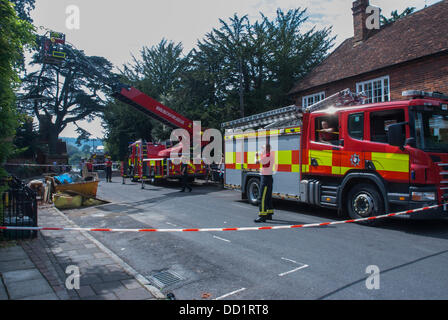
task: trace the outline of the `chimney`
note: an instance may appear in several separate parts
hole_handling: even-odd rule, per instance
[[[354,32],[354,40],[355,44],[363,41],[367,39],[368,35],[368,31],[366,23],[367,17],[366,9],[370,5],[368,0],[357,0],[353,2],[352,12],[353,10]]]

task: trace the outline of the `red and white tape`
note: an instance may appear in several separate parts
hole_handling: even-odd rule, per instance
[[[306,224],[282,226],[245,227],[233,228],[197,228],[175,229],[120,229],[98,228],[80,228],[36,227],[26,227],[4,226],[0,226],[0,230],[14,230],[47,231],[77,231],[100,232],[212,232],[235,231],[271,230],[292,229],[303,228],[318,227],[343,224],[374,220],[414,213],[425,211],[438,208],[445,204],[441,204],[415,209],[372,217],[340,221],[333,222]]]

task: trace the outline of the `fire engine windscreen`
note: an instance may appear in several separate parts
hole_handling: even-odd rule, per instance
[[[414,114],[415,124],[415,129],[416,147],[427,152],[437,152],[444,153],[448,152],[448,110],[436,109],[431,108],[429,109],[425,108],[425,110],[416,110]]]

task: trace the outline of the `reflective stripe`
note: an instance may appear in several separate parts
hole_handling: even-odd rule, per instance
[[[265,207],[265,201],[266,195],[268,188],[266,185],[263,190],[263,195],[261,201],[261,208],[260,215],[264,215],[266,214]]]
[[[256,164],[256,152],[252,151],[246,153],[247,155],[247,163],[250,164]]]
[[[375,166],[378,171],[404,172],[409,173],[409,154],[382,153],[372,152],[371,155],[371,159]]]
[[[236,162],[236,152],[226,152],[225,155],[225,163],[228,164],[235,164]]]
[[[292,150],[283,150],[281,151],[276,151],[275,154],[275,163],[280,165],[282,164],[291,165],[292,163]]]
[[[333,166],[332,169],[332,174],[337,175],[345,175],[349,170],[356,169],[355,167],[347,168],[349,167],[341,167]]]
[[[267,136],[276,136],[284,134],[299,134],[301,131],[301,127],[293,127],[295,128],[267,130],[258,132],[257,132],[253,130],[248,130],[248,132],[244,133],[231,134],[225,135],[224,140],[231,140],[236,139],[251,138]]]
[[[319,167],[322,166],[326,166],[331,167],[333,164],[333,154],[332,150],[310,150],[309,153],[309,159],[314,158],[318,161]]]

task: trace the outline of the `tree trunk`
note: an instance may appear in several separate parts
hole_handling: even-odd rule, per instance
[[[49,154],[51,155],[55,155],[58,153],[57,150],[57,146],[59,134],[57,130],[52,126],[51,127],[48,132],[48,138]]]

